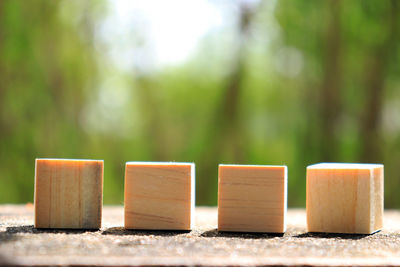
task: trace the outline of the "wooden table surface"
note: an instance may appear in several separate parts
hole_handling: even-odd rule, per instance
[[[86,265],[107,266],[150,266],[154,265],[173,266],[184,266],[194,265],[209,266],[213,265],[224,266],[329,266],[400,266],[400,211],[385,211],[385,227],[383,231],[370,235],[313,234],[306,232],[305,221],[305,211],[300,209],[292,209],[288,211],[288,231],[282,236],[263,234],[218,233],[216,229],[217,221],[217,208],[196,207],[196,228],[190,232],[152,231],[143,231],[123,230],[123,208],[106,206],[103,210],[103,227],[97,231],[67,230],[38,230],[33,228],[33,205],[0,205],[0,265],[40,266],[63,265],[82,266]]]

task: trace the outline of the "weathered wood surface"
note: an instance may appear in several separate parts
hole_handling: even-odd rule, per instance
[[[192,232],[147,231],[123,230],[123,207],[105,207],[103,211],[103,227],[97,231],[65,230],[38,230],[33,228],[33,206],[2,205],[0,209],[0,264],[33,266],[66,265],[134,266],[143,265],[183,266],[196,265],[210,266],[255,265],[268,266],[272,265],[289,266],[347,266],[351,265],[386,266],[400,266],[400,211],[385,211],[384,231],[371,235],[306,234],[305,210],[289,210],[287,232],[282,236],[262,234],[220,233],[216,232],[217,220],[217,208],[196,208],[196,226]]]

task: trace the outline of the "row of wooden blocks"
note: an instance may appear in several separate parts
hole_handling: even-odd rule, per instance
[[[308,231],[315,232],[352,233],[369,234],[381,229],[383,217],[383,182],[384,178],[383,165],[372,164],[321,163],[307,167],[307,198],[306,202]],[[164,230],[191,230],[194,224],[195,190],[195,165],[191,163],[139,162],[127,162],[125,173],[125,194],[124,211],[126,229]],[[35,184],[35,228],[71,228],[96,229],[101,228],[103,184],[103,160],[36,159]],[[218,185],[218,231],[284,233],[286,229],[287,189],[287,166],[251,165],[230,165],[220,164],[219,168]]]

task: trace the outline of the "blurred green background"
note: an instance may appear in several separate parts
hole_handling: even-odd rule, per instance
[[[400,43],[400,1],[391,0],[323,1],[209,1],[205,0],[183,1],[16,1],[0,0],[0,203],[33,202],[34,160],[38,157],[105,159],[104,204],[123,204],[124,165],[126,161],[183,161],[196,163],[196,201],[198,205],[216,205],[218,163],[285,164],[289,167],[289,207],[305,206],[305,169],[307,165],[323,161],[385,163],[385,207],[400,208]]]

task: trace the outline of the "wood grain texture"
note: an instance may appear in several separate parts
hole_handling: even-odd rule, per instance
[[[377,164],[357,164],[335,163],[323,163],[309,166],[307,169],[307,219],[308,231],[313,232],[350,233],[369,234],[381,229],[383,225],[383,190],[384,174],[383,165]]]
[[[35,176],[35,195],[34,199],[35,209],[35,222],[34,224],[36,228],[72,228],[97,229],[101,227],[102,205],[103,179],[103,160],[77,160],[55,159],[36,159]]]
[[[173,163],[151,162],[127,162],[125,176],[125,229],[146,229],[169,230],[191,230],[193,223],[194,209],[195,165],[192,163]]]
[[[254,232],[258,232],[281,233],[285,232],[286,226],[285,222],[287,202],[287,166],[281,166],[240,165],[219,165],[218,202],[218,230],[223,231]]]

